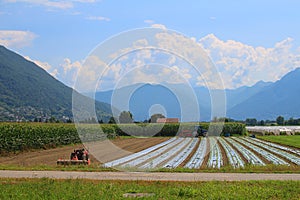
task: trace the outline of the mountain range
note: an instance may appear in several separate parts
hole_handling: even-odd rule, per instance
[[[66,86],[49,74],[43,69],[32,62],[13,52],[0,45],[0,121],[32,120],[37,117],[44,118],[54,117],[57,119],[67,119],[73,117],[72,108],[72,94],[77,95],[82,102],[94,102],[91,98],[82,95],[78,93],[71,88]],[[198,87],[190,88],[182,84],[171,84],[157,85],[145,83],[140,83],[113,90],[96,92],[95,97],[96,101],[95,106],[98,119],[106,121],[112,116],[111,104],[118,111],[128,110],[132,113],[136,121],[143,121],[149,119],[151,114],[160,113],[171,118],[180,118],[181,121],[193,121],[199,117],[201,121],[209,121],[214,117],[211,111],[213,107],[211,101],[211,93],[223,92],[218,90],[213,90],[209,91],[206,87]],[[246,118],[267,119],[273,120],[280,115],[286,118],[292,117],[296,118],[300,118],[300,68],[290,72],[276,82],[265,82],[261,81],[250,87],[246,86],[235,89],[226,89],[226,117],[238,120],[245,120]]]
[[[52,117],[62,120],[72,118],[72,99],[73,89],[66,86],[49,74],[43,69],[32,62],[0,45],[0,121],[6,121],[33,120],[34,118],[45,119]],[[95,105],[98,119],[107,120],[111,117],[111,106],[106,103],[96,102]],[[91,99],[81,95],[75,91],[76,96],[77,95],[85,101],[94,101]]]
[[[295,117],[300,117],[300,68],[288,73],[281,79],[275,82],[265,82],[261,81],[250,87],[245,86],[235,89],[225,89],[226,101],[226,117],[238,120],[245,120],[246,118],[267,119],[273,120],[280,115],[286,118]],[[159,85],[147,84],[141,83],[113,90],[96,92],[95,98],[99,101],[110,103],[120,110],[130,110],[137,121],[142,121],[150,118],[149,112],[152,106],[158,104],[164,108],[163,113],[168,117],[181,119],[181,121],[193,121],[195,112],[195,107],[189,109],[186,107],[182,110],[187,113],[183,120],[183,115],[180,105],[189,104],[188,100],[192,100],[190,92],[185,85],[178,84],[176,85],[169,84]],[[210,91],[205,87],[195,87],[193,90],[198,102],[200,113],[200,120],[204,121],[208,121],[213,118],[211,110],[211,98],[210,94],[213,92],[221,92],[217,90]],[[118,95],[113,99],[113,93]]]

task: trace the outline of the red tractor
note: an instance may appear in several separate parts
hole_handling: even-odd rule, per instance
[[[188,129],[182,130],[178,136],[181,137],[198,137],[203,136],[201,137],[206,137],[207,133],[207,130],[202,128],[201,126],[197,125],[195,125],[193,130]]]
[[[84,149],[77,149],[73,151],[70,155],[70,159],[58,159],[57,162],[58,165],[82,165],[80,164],[86,165],[90,165],[90,163],[89,154],[87,150],[83,148]]]

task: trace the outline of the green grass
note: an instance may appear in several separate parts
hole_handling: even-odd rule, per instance
[[[49,199],[53,200],[58,199],[99,199],[103,200],[108,199],[124,199],[123,194],[128,193],[154,193],[153,197],[146,197],[143,199],[289,199],[291,200],[300,198],[300,181],[252,181],[230,182],[213,181],[211,182],[164,182],[154,181],[150,182],[144,181],[108,181],[76,180],[56,180],[43,178],[45,179],[0,179],[0,199],[20,199],[24,200],[29,199]]]
[[[260,166],[246,165],[245,168],[234,168],[230,166],[224,166],[219,169],[195,169],[181,168],[181,167],[173,169],[168,169],[164,168],[153,170],[153,172],[160,172],[183,173],[238,173],[295,173],[300,174],[300,166],[293,165],[289,166],[283,165],[275,165],[271,164],[266,166]],[[28,171],[32,170],[37,171],[73,171],[96,172],[119,171],[112,168],[108,168],[100,167],[99,165],[93,164],[89,166],[80,165],[78,166],[74,165],[68,166],[58,166],[42,165],[30,166],[8,165],[4,165],[0,165],[0,170],[15,170]],[[127,171],[138,171],[132,168]]]
[[[45,165],[25,166],[15,165],[9,165],[1,164],[0,166],[0,170],[9,170],[28,171],[74,171],[93,172],[108,172],[117,171],[117,170],[110,168],[99,167],[98,165],[93,165],[93,164],[89,166],[83,165],[73,165],[65,166],[59,165],[55,166]]]
[[[294,136],[256,136],[260,139],[261,139],[272,142],[281,144],[293,147],[300,148],[300,135],[296,135]]]

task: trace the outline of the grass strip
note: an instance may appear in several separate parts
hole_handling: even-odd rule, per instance
[[[186,173],[225,173],[295,173],[300,174],[300,166],[294,165],[288,166],[284,165],[280,165],[268,164],[270,165],[262,166],[247,165],[243,168],[234,168],[231,166],[223,166],[219,169],[208,168],[204,169],[191,169],[180,167],[172,169],[163,168],[152,170],[152,172],[172,172],[181,173],[179,172]],[[77,166],[76,165],[64,166],[56,166],[44,165],[30,166],[8,165],[0,165],[0,170],[10,170],[33,171],[72,171],[95,172],[109,172],[118,171],[117,169],[111,168],[100,167],[99,165],[93,165],[88,166],[81,165]],[[129,171],[137,171],[138,169],[131,168],[133,169],[123,169]]]
[[[267,141],[285,145],[292,147],[300,148],[300,135],[291,136],[287,136],[283,135],[284,136],[256,136],[260,139]]]
[[[51,200],[62,199],[112,199],[126,199],[123,195],[128,193],[133,194],[143,193],[144,194],[153,194],[153,196],[145,197],[142,199],[289,199],[291,200],[300,198],[300,181],[253,181],[231,182],[218,181],[206,182],[197,182],[189,183],[185,182],[133,181],[105,181],[79,180],[56,180],[44,178],[42,179],[0,179],[0,199],[20,199],[24,200],[29,199],[47,199]]]

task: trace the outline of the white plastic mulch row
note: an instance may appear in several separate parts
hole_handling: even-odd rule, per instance
[[[175,141],[176,139],[175,137],[166,141],[151,147],[144,150],[130,155],[125,157],[123,157],[119,159],[108,162],[103,165],[106,167],[111,167],[119,165],[123,163],[131,160],[144,155],[147,154],[152,151],[170,143]]]
[[[223,164],[222,156],[221,151],[216,138],[219,138],[217,137],[209,137],[210,145],[210,154],[208,162],[208,167],[216,168],[220,168]]]
[[[220,143],[223,147],[225,151],[228,158],[228,160],[231,166],[233,166],[235,168],[244,167],[244,162],[240,156],[224,139],[220,137],[219,140]]]
[[[286,151],[294,153],[300,156],[300,150],[293,149],[288,147],[283,146],[270,142],[269,142],[255,138],[252,139],[261,143],[263,143],[270,146]]]
[[[192,169],[195,168],[200,168],[200,167],[202,164],[206,155],[207,149],[207,138],[202,138],[200,144],[197,149],[196,151],[190,160],[186,163],[185,167],[188,168]]]
[[[173,148],[181,142],[183,141],[183,138],[177,138],[177,139],[170,143],[149,153],[137,158],[130,161],[122,164],[121,167],[135,167],[151,159],[160,155],[171,148]]]
[[[160,166],[164,161],[168,160],[174,156],[178,153],[183,149],[184,149],[186,145],[187,145],[191,142],[192,138],[182,138],[183,140],[184,141],[180,143],[162,154],[152,160],[148,161],[148,162],[141,166],[140,167],[140,168],[147,169],[155,168]]]
[[[191,153],[195,147],[199,140],[198,138],[193,138],[191,143],[177,155],[166,163],[164,166],[166,168],[175,168],[179,166]]]
[[[255,165],[263,165],[264,167],[265,163],[262,160],[251,151],[243,146],[237,142],[233,140],[230,138],[226,138],[226,140],[234,146],[245,158],[248,162],[249,163]]]
[[[274,164],[281,165],[289,165],[288,163],[275,155],[263,149],[256,146],[251,143],[244,140],[240,138],[236,138],[236,136],[234,139],[239,142],[250,148],[252,150],[258,153],[266,159]]]
[[[253,144],[254,144],[269,150],[270,151],[279,155],[294,163],[298,165],[300,165],[300,157],[297,156],[293,154],[287,152],[270,146],[259,142],[250,138],[242,138],[245,140],[252,143]]]

